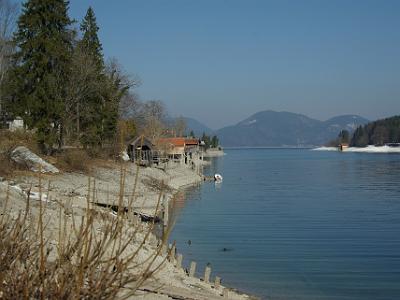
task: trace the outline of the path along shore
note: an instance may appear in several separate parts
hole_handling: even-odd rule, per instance
[[[31,188],[31,209],[33,214],[38,213],[39,201],[35,201],[40,189],[42,194],[41,198],[46,200],[46,219],[48,223],[46,227],[46,235],[49,240],[56,244],[54,236],[59,232],[59,215],[60,205],[75,216],[85,215],[88,208],[88,194],[94,202],[102,204],[115,205],[118,198],[126,205],[131,202],[133,210],[138,216],[154,216],[158,202],[162,202],[161,209],[168,206],[180,189],[190,185],[199,184],[203,181],[203,176],[185,165],[171,166],[164,170],[156,168],[142,168],[130,163],[117,164],[110,161],[100,166],[92,168],[90,174],[74,173],[62,173],[55,175],[43,175],[41,187],[39,186],[37,174],[28,172],[22,172],[9,181],[0,182],[0,200],[3,207],[6,193],[9,197],[7,212],[15,216],[26,207],[26,193]],[[182,257],[167,249],[158,256],[156,261],[165,261],[160,269],[151,276],[130,299],[251,299],[252,297],[237,292],[215,283],[213,279],[192,277],[187,274],[181,264]],[[147,239],[144,247],[141,247],[137,260],[142,262],[155,253],[160,242],[152,233]],[[149,224],[141,221],[137,216],[135,221],[140,230],[131,251],[135,251],[148,230]],[[91,203],[89,209],[104,210],[105,208]],[[124,178],[123,194],[121,194],[121,178]],[[162,211],[156,215],[164,215]],[[219,270],[212,270],[213,274]],[[165,260],[166,256],[170,257]]]

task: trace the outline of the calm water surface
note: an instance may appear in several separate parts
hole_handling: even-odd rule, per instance
[[[224,182],[218,186],[211,182],[189,190],[177,214],[172,238],[177,241],[178,251],[184,254],[186,266],[192,260],[196,260],[202,271],[207,263],[211,264],[214,274],[223,277],[223,283],[257,295],[265,299],[400,299],[400,155],[345,153],[282,149],[228,150],[226,156],[217,159],[207,171],[211,174],[218,171],[224,175]]]

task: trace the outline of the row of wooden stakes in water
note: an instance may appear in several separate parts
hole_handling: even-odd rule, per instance
[[[182,269],[183,255],[181,254],[177,254],[176,256],[176,249],[174,245],[169,245],[168,257],[169,255],[168,260],[173,263],[174,263],[176,268],[181,269]],[[211,268],[210,266],[206,266],[204,272],[204,277],[199,279],[205,281],[203,282],[209,284],[216,289],[219,289],[221,286],[221,278],[217,276],[216,275],[214,282],[214,286],[210,281],[211,272]],[[186,272],[189,277],[195,277],[196,268],[197,264],[195,261],[191,261],[189,271]],[[230,291],[228,288],[224,288],[222,296],[225,298],[229,298],[229,295]]]
[[[167,245],[163,246],[162,253],[164,255],[168,255],[168,260],[174,264],[177,269],[182,269],[183,255],[181,254],[176,254],[176,249],[175,245],[170,244],[169,247]],[[217,290],[221,288],[221,278],[218,276],[215,277],[214,284],[210,283],[211,270],[211,266],[206,266],[204,272],[204,277],[199,279],[206,283],[210,285]],[[186,269],[186,274],[190,277],[195,277],[195,275],[197,264],[194,260],[190,263],[190,267],[188,271]],[[147,242],[150,244],[157,245],[159,241],[155,236],[156,235],[150,234]],[[231,289],[225,287],[222,291],[223,298],[230,298]],[[140,217],[135,215],[133,218],[134,219],[134,223],[139,224],[143,226],[143,222],[140,222]]]

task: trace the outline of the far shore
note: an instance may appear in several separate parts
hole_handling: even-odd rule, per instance
[[[208,150],[204,152],[203,157],[209,158],[216,157],[220,157],[225,155],[225,153],[222,148],[218,147],[220,148],[212,148],[206,149]]]

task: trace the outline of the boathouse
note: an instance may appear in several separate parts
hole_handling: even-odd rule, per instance
[[[143,166],[151,166],[157,158],[156,152],[156,148],[152,141],[143,135],[141,135],[129,142],[127,152],[132,162],[136,162]]]
[[[160,150],[164,152],[170,161],[188,164],[194,157],[195,154],[198,154],[199,150],[199,140],[192,138],[177,137],[173,138],[162,138],[157,141],[157,145]]]
[[[345,151],[349,146],[349,144],[345,143],[340,143],[338,147],[339,151]]]

